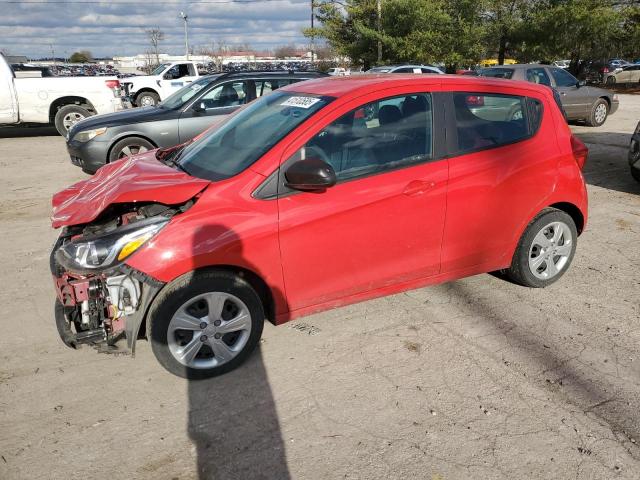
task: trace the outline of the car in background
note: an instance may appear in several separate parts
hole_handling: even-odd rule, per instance
[[[632,177],[640,183],[640,122],[638,122],[630,143],[628,158]]]
[[[157,67],[148,75],[140,75],[127,78],[122,84],[123,93],[129,102],[133,105],[140,107],[152,106],[157,104],[172,94],[177,90],[199,78],[198,63],[194,61],[182,61],[180,62],[172,62],[162,63]]]
[[[580,81],[564,69],[548,65],[536,64],[517,64],[513,65],[496,66],[479,70],[478,76],[527,81],[547,86],[556,90],[560,97],[567,120],[577,120],[584,121],[589,125],[595,127],[601,126],[605,122],[608,115],[615,113],[618,108],[619,103],[617,95],[607,90],[591,86],[586,86],[585,82]]]
[[[608,61],[608,65],[614,69],[623,67],[631,64],[631,63],[623,59],[609,59]]]
[[[373,67],[364,73],[370,74],[395,73],[405,74],[407,73],[420,74],[424,73],[429,74],[443,74],[444,72],[437,67],[429,65],[391,65],[387,66],[381,66]]]
[[[568,69],[570,65],[570,60],[557,60],[552,63],[553,66],[564,69]]]
[[[346,68],[339,67],[328,68],[327,74],[331,76],[346,76],[350,75],[350,72],[345,69]]]
[[[217,128],[211,129],[187,145],[149,152],[105,166],[95,175],[53,196],[52,227],[62,229],[51,254],[51,272],[56,293],[55,320],[62,341],[71,348],[86,343],[106,352],[133,352],[138,336],[148,338],[156,358],[169,372],[191,379],[221,375],[239,366],[258,345],[266,319],[278,325],[301,316],[389,294],[500,269],[513,281],[530,288],[543,288],[557,281],[569,268],[587,220],[587,189],[581,172],[589,151],[567,126],[549,88],[533,84],[475,77],[420,75],[399,77],[362,75],[345,78],[322,78],[290,85],[254,101]],[[120,367],[101,362],[100,370]]]
[[[67,147],[72,163],[80,167],[87,173],[92,173],[105,164],[116,160],[160,147],[168,147],[186,142],[221,120],[245,104],[289,84],[326,75],[318,72],[297,72],[275,71],[265,72],[251,71],[206,76],[199,78],[171,95],[157,106],[129,109],[117,113],[93,117],[76,125],[68,132]]]
[[[42,76],[41,70],[22,72],[29,74],[26,78],[15,72],[2,54],[0,54],[0,126],[26,124],[53,124],[62,137],[66,135],[70,127],[77,122],[93,115],[121,110],[124,106],[121,98],[120,83],[116,77],[85,78],[71,77],[56,77]]]
[[[604,83],[608,85],[640,83],[640,64],[627,64],[629,65],[622,66],[604,74]]]

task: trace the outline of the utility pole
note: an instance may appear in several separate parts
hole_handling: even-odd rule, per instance
[[[187,23],[188,17],[182,10],[180,13],[181,18],[183,18],[184,22],[184,27],[185,47],[185,54],[186,60],[189,60],[188,36],[188,34]]]
[[[50,44],[51,51],[52,57],[54,68],[56,67],[56,63],[54,47],[53,44]]]
[[[381,0],[377,0],[377,25],[378,35],[379,35],[377,47],[378,51],[377,53],[378,61],[379,65],[382,61],[382,42],[380,37],[382,32],[381,17]]]
[[[312,66],[314,62],[315,50],[315,36],[313,32],[314,24],[314,0],[311,0],[311,16],[310,21],[312,33],[311,38],[311,58]]]

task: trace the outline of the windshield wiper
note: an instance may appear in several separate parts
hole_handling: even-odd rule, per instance
[[[167,149],[159,149],[156,153],[156,159],[166,164],[167,165],[180,170],[186,173],[188,173],[182,165],[178,163],[178,160],[182,154],[186,146],[186,144],[183,145],[168,153],[165,153]]]

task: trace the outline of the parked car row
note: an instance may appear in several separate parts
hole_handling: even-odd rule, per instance
[[[145,128],[157,139],[173,135],[167,146],[108,163],[93,176],[53,196],[52,226],[62,230],[50,256],[56,294],[55,319],[62,342],[74,348],[86,343],[103,351],[132,352],[138,338],[147,338],[158,361],[171,373],[192,379],[227,373],[242,363],[258,345],[265,320],[278,324],[307,314],[387,294],[500,269],[514,281],[529,287],[544,287],[558,280],[568,270],[587,219],[587,193],[581,172],[589,151],[570,131],[553,91],[544,85],[487,78],[435,75],[367,75],[303,80],[306,74],[268,73],[203,76],[154,107],[84,120],[72,128],[69,139],[72,155],[79,143],[116,145],[123,131]],[[207,113],[221,108],[222,115],[254,100],[192,140],[186,140],[218,117]],[[109,148],[99,145],[96,166],[106,161]]]
[[[619,104],[618,95],[607,90],[591,86],[587,86],[585,82],[577,79],[567,71],[559,67],[539,64],[516,64],[514,65],[505,65],[482,69],[477,72],[479,76],[509,79],[526,81],[547,86],[557,91],[568,120],[574,120],[585,121],[589,126],[598,127],[603,125],[607,117],[617,111]]]
[[[318,72],[259,72],[253,71],[202,76],[178,90],[156,106],[134,109],[95,117],[78,124],[69,131],[67,146],[73,163],[89,173],[93,173],[102,166],[118,159],[161,147],[169,147],[188,141],[250,101],[290,84],[326,75]]]

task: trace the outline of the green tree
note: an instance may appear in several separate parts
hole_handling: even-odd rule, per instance
[[[308,36],[324,37],[331,48],[340,55],[350,57],[354,63],[363,64],[366,69],[377,62],[377,43],[382,42],[382,63],[407,62],[443,62],[453,69],[456,65],[475,63],[484,53],[483,39],[484,31],[477,2],[473,0],[385,0],[382,4],[381,31],[378,30],[378,14],[375,0],[347,0],[345,4],[325,3],[319,5],[316,16],[322,25],[314,30],[308,29],[304,32]]]
[[[92,61],[93,59],[91,52],[84,50],[83,51],[79,51],[75,52],[71,55],[69,59],[71,63],[87,63]]]

